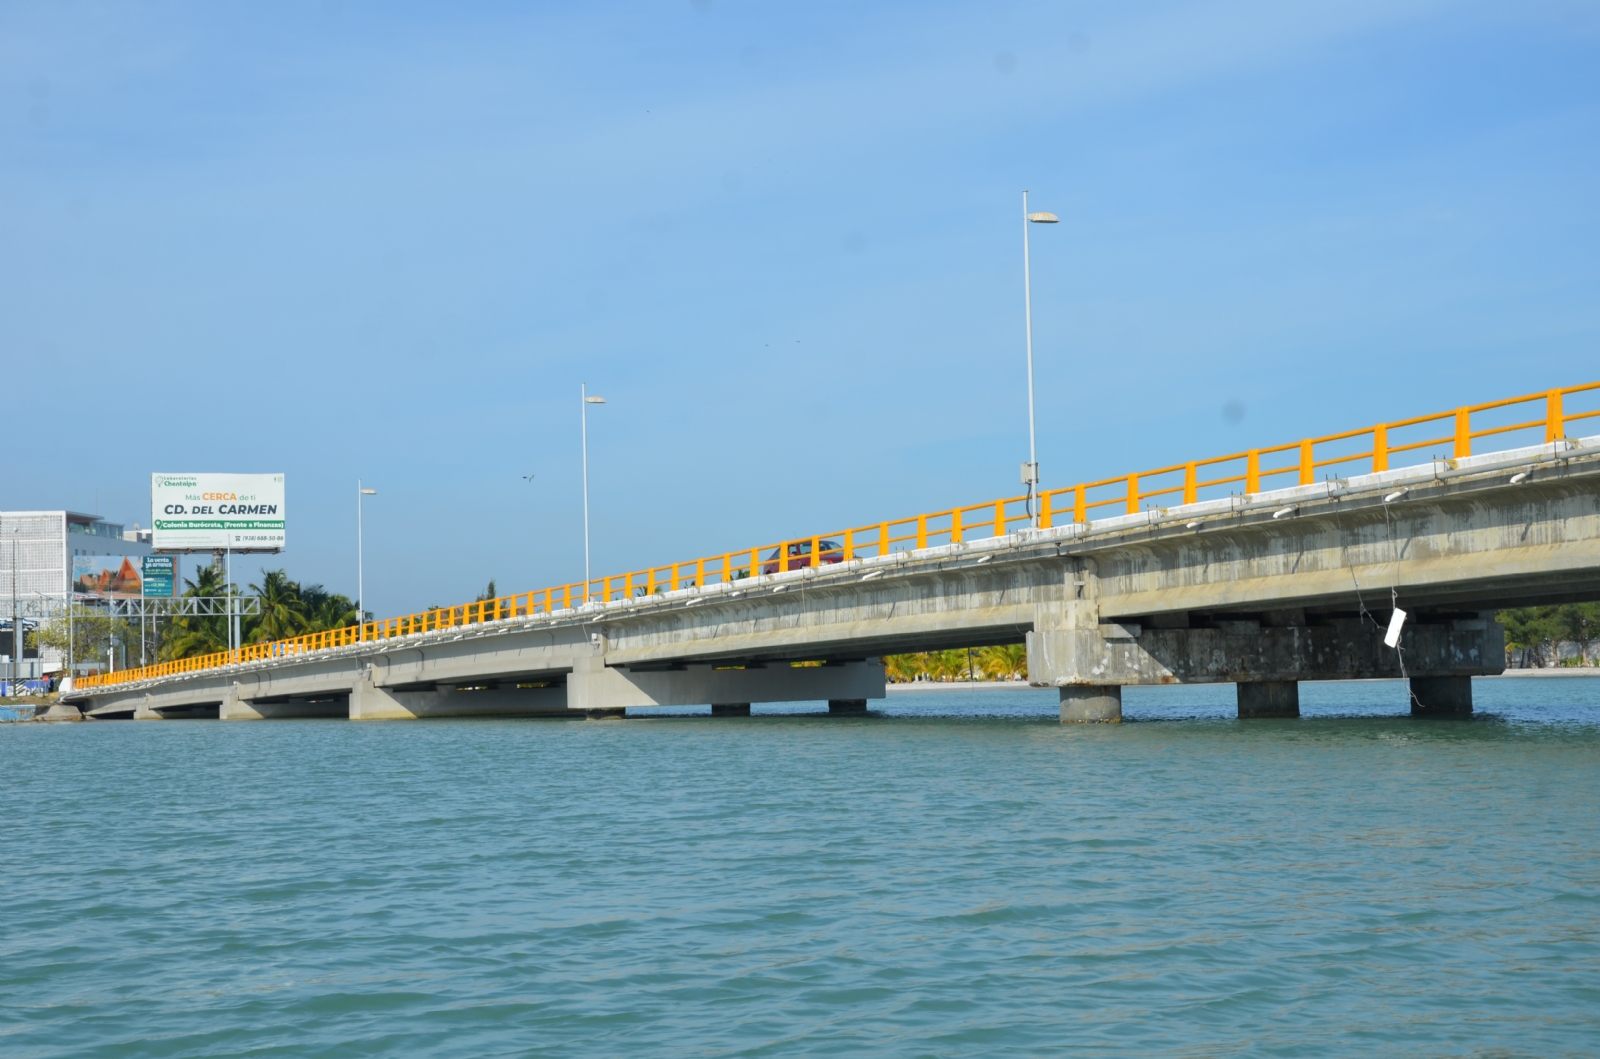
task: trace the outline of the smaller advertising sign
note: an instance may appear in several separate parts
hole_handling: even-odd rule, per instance
[[[177,594],[177,580],[176,557],[169,555],[150,555],[142,557],[141,568],[144,598],[174,598]]]
[[[140,598],[143,594],[143,581],[138,557],[122,556],[80,556],[72,556],[73,570],[72,589],[74,593],[99,598]]]

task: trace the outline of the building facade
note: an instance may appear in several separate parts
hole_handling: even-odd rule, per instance
[[[135,526],[132,530],[90,514],[62,510],[0,512],[0,617],[0,664],[8,677],[13,645],[13,622],[20,621],[28,630],[64,611],[72,594],[75,557],[140,557],[151,554],[150,532]],[[18,675],[34,677],[60,669],[64,661],[49,650],[40,655],[26,651],[20,660],[27,672]]]

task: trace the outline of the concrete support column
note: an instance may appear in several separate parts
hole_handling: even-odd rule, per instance
[[[725,703],[717,704],[713,703],[712,708],[712,717],[747,717],[751,715],[751,703]]]
[[[1471,682],[1470,676],[1412,677],[1409,681],[1411,697],[1411,712],[1413,716],[1426,717],[1460,717],[1469,716],[1473,713]]]
[[[1255,718],[1296,718],[1300,716],[1297,681],[1253,681],[1237,683],[1237,715],[1240,719]]]
[[[867,699],[829,699],[828,704],[830,715],[838,715],[865,714],[867,710]]]
[[[133,720],[160,720],[164,719],[161,714],[150,707],[151,696],[147,693],[136,707],[133,716]]]
[[[261,715],[256,711],[248,701],[242,699],[240,683],[235,682],[229,686],[218,709],[219,720],[249,720],[260,719]]]
[[[1122,719],[1121,708],[1121,687],[1117,685],[1065,685],[1060,688],[1060,719],[1062,723],[1120,723]]]
[[[363,670],[349,696],[348,716],[350,720],[393,719],[414,719],[416,715],[385,689],[373,685],[370,670]]]

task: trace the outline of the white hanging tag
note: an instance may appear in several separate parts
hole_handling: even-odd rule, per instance
[[[1384,640],[1386,646],[1393,648],[1397,647],[1403,625],[1407,617],[1407,612],[1397,607],[1393,612]]]

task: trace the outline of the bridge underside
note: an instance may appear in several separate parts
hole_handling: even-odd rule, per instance
[[[1510,455],[1517,463],[1463,460],[1337,482],[959,544],[583,608],[169,678],[88,690],[71,698],[97,716],[348,717],[357,719],[477,715],[592,716],[649,706],[710,704],[735,713],[752,702],[826,700],[847,711],[884,694],[883,654],[1026,642],[1031,683],[1062,689],[1064,718],[1110,719],[1123,685],[1210,682],[1239,683],[1241,716],[1294,715],[1299,680],[1412,677],[1413,708],[1422,713],[1470,709],[1470,677],[1502,670],[1505,638],[1492,616],[1498,608],[1600,598],[1600,437]],[[1395,651],[1383,639],[1396,605],[1408,613]]]

